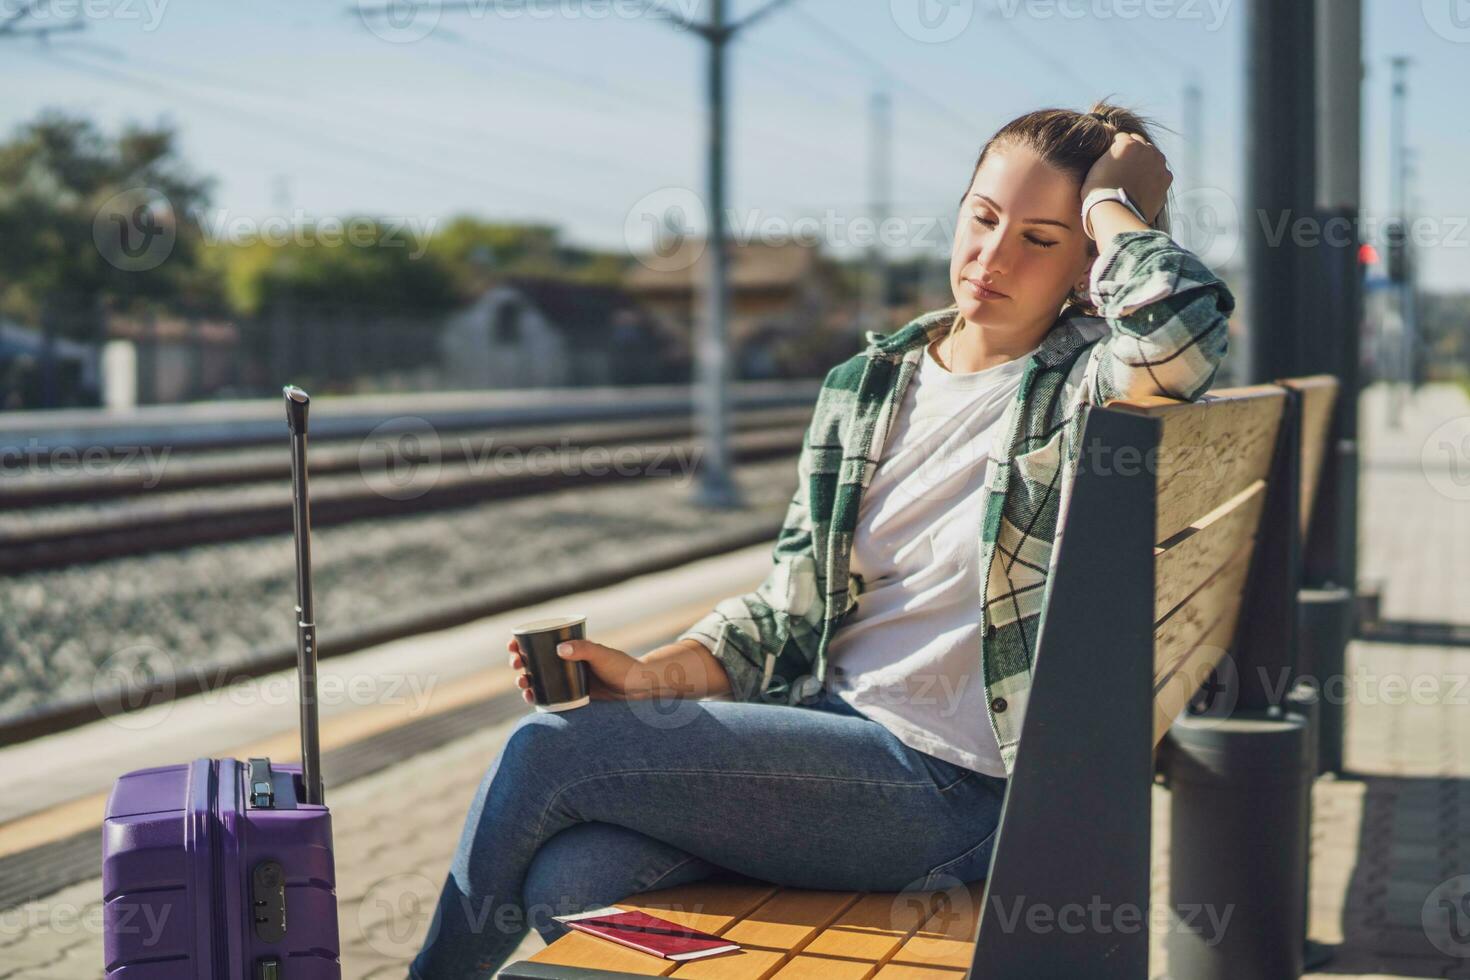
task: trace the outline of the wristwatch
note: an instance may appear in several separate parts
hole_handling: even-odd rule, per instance
[[[1089,212],[1093,206],[1104,201],[1113,200],[1122,204],[1135,214],[1143,223],[1148,224],[1147,220],[1129,198],[1123,188],[1119,187],[1112,188],[1097,188],[1088,193],[1082,202],[1081,212],[1083,229],[1088,238],[1096,240],[1090,223]]]

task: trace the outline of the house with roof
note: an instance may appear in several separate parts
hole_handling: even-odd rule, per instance
[[[855,342],[851,316],[857,299],[855,291],[843,285],[839,267],[824,258],[816,246],[793,242],[772,243],[728,241],[728,289],[729,315],[727,327],[735,377],[747,379],[811,375]],[[639,256],[625,276],[622,284],[633,297],[672,328],[679,340],[679,359],[690,357],[696,323],[703,314],[703,287],[707,273],[706,238],[685,237],[665,253]]]
[[[487,288],[470,305],[449,317],[439,337],[445,385],[465,389],[590,386],[658,383],[672,380],[667,352],[676,339],[625,290],[617,286],[535,276],[506,276]]]

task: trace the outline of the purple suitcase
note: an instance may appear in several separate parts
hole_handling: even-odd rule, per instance
[[[341,980],[331,818],[322,793],[316,696],[316,641],[310,575],[310,531],[306,465],[307,393],[290,385],[284,390],[291,437],[298,599],[298,665],[301,695],[302,765],[200,758],[190,763],[133,771],[117,780],[108,799],[103,830],[103,912],[105,975],[112,980]]]

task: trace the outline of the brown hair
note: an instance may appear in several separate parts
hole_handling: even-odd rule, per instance
[[[1086,112],[1057,108],[1038,109],[1013,119],[998,130],[983,146],[960,201],[961,209],[976,174],[992,150],[1010,146],[1029,148],[1049,165],[1075,179],[1080,185],[1094,162],[1108,150],[1118,132],[1136,134],[1155,144],[1152,129],[1163,127],[1127,108],[1100,99]],[[1063,307],[1074,306],[1091,315],[1098,315],[1089,298],[1073,290]],[[1169,232],[1169,206],[1167,200],[1151,224],[1154,229]],[[964,325],[955,304],[949,334]],[[1097,248],[1094,242],[1089,247],[1094,254]]]

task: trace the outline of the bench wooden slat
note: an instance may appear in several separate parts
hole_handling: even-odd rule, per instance
[[[1224,389],[1206,395],[1198,403],[1184,403],[1158,396],[1107,402],[1107,408],[1140,413],[1159,419],[1162,425],[1157,461],[1157,540],[1166,541],[1267,473],[1272,457],[1286,393],[1273,384]],[[1140,464],[1121,458],[1115,463],[1119,467]]]
[[[884,962],[928,920],[931,892],[905,896],[894,893],[864,893],[859,900],[787,962],[775,975],[774,980],[857,980],[871,976],[876,966]]]
[[[1155,718],[1154,743],[1156,748],[1176,718],[1208,678],[1209,673],[1222,658],[1224,650],[1229,646],[1235,633],[1236,621],[1243,603],[1243,596],[1237,596],[1232,605],[1226,607],[1197,644],[1169,676],[1163,679],[1154,699]]]
[[[1156,549],[1155,570],[1156,589],[1155,618],[1160,622],[1221,567],[1229,557],[1254,536],[1265,500],[1265,481],[1257,480],[1210,513],[1202,516],[1170,541]]]
[[[950,892],[956,900],[936,910],[919,930],[910,937],[875,975],[875,980],[926,980],[962,978],[970,967],[974,953],[973,941],[982,906],[985,885],[984,881],[968,884],[963,891],[957,888]]]
[[[910,965],[901,963],[891,963],[881,968],[874,976],[876,980],[963,980],[969,967],[930,967]],[[967,951],[974,948],[966,944]]]
[[[859,893],[785,888],[778,891],[759,907],[719,934],[742,946],[741,951],[681,964],[668,976],[703,980],[764,980],[774,974],[795,952],[800,950],[858,900]]]
[[[772,976],[772,980],[863,980],[872,976],[877,966],[877,961],[838,952],[817,955],[804,951],[793,956]]]
[[[687,926],[720,935],[772,898],[780,889],[776,885],[739,882],[697,882],[691,884],[641,893],[615,903],[621,907],[644,910]],[[596,968],[664,977],[680,964],[574,931],[529,958],[533,962]]]
[[[1249,570],[1254,542],[1253,537],[1237,548],[1236,553],[1155,629],[1155,686],[1176,669],[1185,656],[1197,647],[1205,633],[1243,593]],[[1229,625],[1235,626],[1233,617]]]

